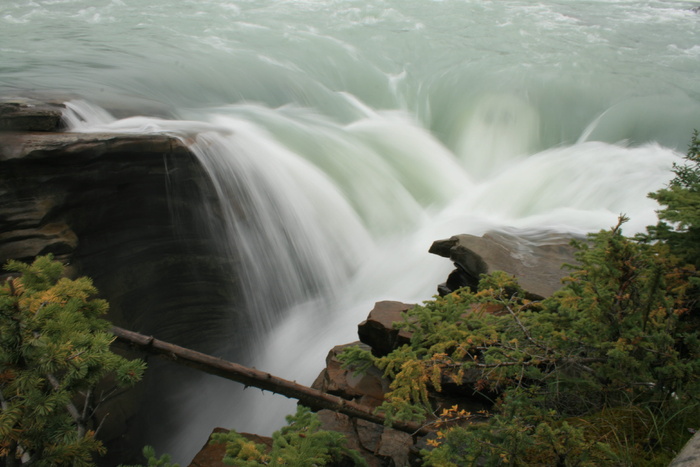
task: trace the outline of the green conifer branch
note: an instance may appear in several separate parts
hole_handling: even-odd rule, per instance
[[[7,465],[45,465],[70,464],[77,467],[93,465],[93,456],[104,452],[101,442],[94,436],[101,425],[91,422],[101,401],[94,401],[94,388],[107,374],[114,373],[122,386],[132,384],[139,380],[145,368],[142,361],[129,361],[111,352],[109,348],[113,338],[106,332],[110,323],[100,318],[107,310],[107,303],[94,297],[97,293],[90,280],[82,278],[73,281],[61,277],[64,267],[49,256],[38,258],[30,265],[12,261],[5,266],[7,270],[19,273],[18,277],[10,278],[0,289],[0,392],[2,407],[0,414],[0,456]]]

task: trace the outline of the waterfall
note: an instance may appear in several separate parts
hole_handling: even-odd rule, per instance
[[[613,225],[621,212],[631,217],[630,232],[639,231],[654,221],[654,204],[645,194],[664,185],[671,177],[670,166],[682,158],[677,152],[653,143],[634,147],[579,139],[575,144],[481,161],[485,176],[405,115],[375,113],[348,124],[337,124],[297,110],[293,118],[260,106],[245,105],[214,109],[195,121],[139,117],[116,120],[104,110],[82,101],[68,102],[67,118],[72,130],[170,134],[185,141],[208,173],[215,188],[225,228],[220,242],[233,257],[240,258],[249,330],[249,354],[227,356],[300,383],[310,384],[322,368],[325,355],[333,346],[356,340],[356,325],[364,319],[376,300],[392,299],[416,303],[431,297],[452,266],[448,262],[426,253],[432,241],[460,233],[482,234],[486,231],[503,229],[545,241],[554,234],[578,235]],[[228,426],[243,431],[270,434],[294,408],[294,401],[236,387],[234,383],[207,380],[192,393],[178,398],[177,406],[189,423],[166,436],[160,448],[184,459],[200,446],[211,426]],[[540,134],[536,125],[529,125],[529,135],[520,124],[497,123],[499,136],[521,142]],[[471,123],[464,127],[465,140],[475,137]]]
[[[207,173],[216,192],[216,243],[222,254],[231,255],[242,284],[248,348],[245,355],[229,355],[223,342],[220,354],[307,385],[316,377],[330,348],[356,339],[356,328],[378,299],[417,302],[429,299],[452,268],[448,261],[426,253],[432,242],[455,234],[505,230],[537,239],[553,235],[581,235],[614,225],[619,214],[630,216],[625,232],[638,232],[654,222],[656,205],[646,195],[667,183],[700,119],[700,31],[689,1],[578,1],[363,0],[212,0],[174,4],[160,0],[38,0],[31,2],[9,0],[0,13],[0,94],[37,94],[67,101],[66,122],[71,130],[170,134],[188,146]],[[278,427],[295,402],[210,378],[163,401],[183,422],[146,440],[186,464],[216,425],[265,434]]]

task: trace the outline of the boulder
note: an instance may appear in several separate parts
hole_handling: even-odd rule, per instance
[[[408,465],[408,458],[413,441],[411,435],[365,421],[353,419],[345,415],[324,409],[318,412],[318,416],[321,423],[321,429],[342,433],[345,437],[345,446],[359,452],[367,462],[370,467],[403,466]],[[187,467],[224,467],[225,465],[222,460],[225,454],[225,444],[210,444],[212,437],[211,434],[207,441]],[[240,433],[246,438],[256,443],[272,447],[272,438],[246,433]],[[230,430],[221,428],[215,428],[212,433],[226,433]],[[342,466],[353,464],[342,462]]]
[[[411,335],[406,331],[395,329],[392,323],[404,321],[402,314],[413,307],[414,305],[393,301],[382,301],[376,303],[374,307],[370,312],[366,320],[358,325],[358,334],[360,341],[369,346],[375,355],[380,356],[387,355],[396,348],[401,346],[410,342]]]
[[[367,462],[370,467],[401,466],[409,466],[409,455],[414,444],[413,437],[409,434],[362,420],[354,419],[342,414],[327,410],[322,410],[317,413],[323,429],[342,433],[346,439],[346,446],[359,452]]]
[[[359,403],[374,408],[381,404],[384,399],[384,395],[389,389],[389,380],[383,377],[382,373],[379,369],[372,367],[364,374],[356,373],[351,369],[344,369],[337,357],[344,349],[350,346],[358,345],[362,348],[369,350],[368,346],[355,341],[354,343],[336,346],[328,354],[325,367],[311,386],[312,388],[350,400],[354,400]]]
[[[376,455],[381,458],[391,459],[392,465],[399,466],[407,466],[409,462],[409,454],[414,443],[411,435],[406,433],[388,428],[383,428],[381,437],[379,441],[379,445],[376,450]]]
[[[370,467],[382,467],[384,464],[375,456],[373,451],[363,447],[362,442],[357,432],[357,425],[363,425],[360,421],[339,413],[324,409],[317,412],[321,425],[321,429],[337,432],[343,434],[346,440],[345,447],[358,451],[367,462]],[[381,432],[384,427],[368,423]]]
[[[223,463],[223,458],[225,454],[225,444],[221,443],[209,444],[213,437],[210,435],[207,441],[199,452],[198,452],[189,465],[189,467],[225,467],[226,464]],[[226,433],[230,431],[222,428],[215,428],[212,433]]]
[[[222,463],[226,448],[224,443],[209,444],[213,437],[210,435],[206,443],[193,459],[188,467],[226,467],[227,464]],[[264,437],[247,433],[239,433],[244,437],[258,444],[268,445],[268,449],[272,447],[272,439],[268,437]],[[215,428],[212,433],[228,433],[229,430],[222,428]]]
[[[514,276],[522,287],[536,300],[549,296],[561,287],[561,280],[569,273],[561,266],[575,263],[574,254],[575,250],[570,244],[571,239],[555,234],[534,236],[522,235],[514,235],[501,232],[489,232],[481,237],[465,234],[434,242],[428,252],[448,258],[454,262],[457,269],[451,273],[446,282],[438,286],[438,291],[442,296],[464,286],[476,289],[481,274],[486,274],[500,270]]]
[[[669,467],[697,467],[700,463],[700,430],[694,434],[694,435],[685,445],[681,451],[673,460],[669,465]]]

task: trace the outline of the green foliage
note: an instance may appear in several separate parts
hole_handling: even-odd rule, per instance
[[[147,461],[146,467],[179,467],[179,464],[176,463],[174,464],[170,462],[171,457],[167,454],[162,455],[160,458],[156,457],[155,449],[151,446],[145,446],[142,452]],[[141,465],[131,466],[127,466],[123,465],[119,467],[145,467]]]
[[[95,411],[101,401],[95,396],[95,388],[107,375],[112,375],[120,386],[132,385],[141,378],[145,365],[139,360],[129,361],[111,352],[109,347],[114,337],[108,332],[109,323],[99,317],[106,313],[108,306],[104,300],[92,298],[98,293],[88,278],[73,280],[62,278],[63,266],[47,255],[36,259],[31,265],[10,261],[4,269],[22,274],[5,282],[0,290],[0,400],[2,407],[0,414],[0,456],[7,466],[27,464],[42,466],[69,464],[76,466],[91,466],[93,454],[101,454],[105,450],[95,436],[100,421],[95,419]]]
[[[274,466],[291,466],[296,467],[321,466],[337,463],[346,458],[353,462],[357,466],[367,466],[365,462],[358,453],[345,447],[345,437],[340,433],[322,430],[320,428],[321,424],[317,416],[306,407],[298,406],[297,413],[292,416],[287,416],[288,425],[272,434],[272,448],[254,442],[234,431],[226,433],[216,433],[212,435],[212,443],[226,443],[226,453],[223,460],[225,464],[241,467],[250,467],[263,465]]]
[[[697,129],[694,133],[685,158],[686,164],[674,164],[675,177],[667,188],[658,191],[649,195],[663,207],[659,212],[659,223],[655,226],[649,228],[652,238],[666,242],[671,248],[674,253],[684,258],[686,262],[700,268],[700,140]]]
[[[488,465],[614,465],[618,464],[651,465],[668,460],[690,434],[683,429],[692,427],[700,413],[697,395],[700,390],[700,341],[697,327],[689,324],[688,294],[695,267],[685,266],[669,254],[666,244],[641,242],[622,236],[623,217],[618,227],[589,236],[591,241],[578,243],[577,265],[560,292],[541,302],[529,302],[512,277],[500,272],[483,278],[476,292],[464,289],[408,310],[404,322],[394,325],[412,332],[412,342],[381,358],[352,351],[343,357],[347,366],[370,361],[393,380],[382,409],[390,419],[409,419],[439,423],[444,417],[435,420],[432,392],[440,392],[446,383],[498,398],[489,415],[465,416],[458,425],[440,433],[432,451],[424,453],[427,465],[471,465],[478,459]],[[630,423],[614,423],[620,413],[625,413]]]
[[[480,420],[474,421],[467,428],[457,427],[437,432],[437,438],[428,444],[436,448],[429,451],[424,451],[424,464],[430,466],[442,466],[497,465],[615,465],[615,456],[604,443],[588,439],[586,428],[577,426],[558,417],[556,411],[542,409],[538,395],[533,391],[518,390],[507,393],[499,403],[498,409],[485,421]]]

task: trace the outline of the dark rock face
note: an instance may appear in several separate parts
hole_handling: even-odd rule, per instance
[[[346,438],[346,446],[361,453],[371,467],[394,466],[408,466],[409,448],[414,444],[412,435],[324,409],[318,412],[323,429],[343,433]],[[384,400],[384,394],[388,392],[390,381],[384,377],[379,369],[373,367],[363,374],[356,373],[351,369],[342,368],[337,356],[347,347],[357,345],[367,350],[372,349],[365,344],[355,342],[350,344],[336,346],[329,353],[326,359],[326,367],[312,385],[315,389],[354,401],[373,409],[380,405]],[[412,306],[393,302],[386,302],[407,307]],[[391,329],[391,322],[387,328]]]
[[[370,467],[409,466],[409,449],[413,444],[412,435],[354,418],[328,410],[322,410],[317,413],[324,429],[343,433],[346,438],[346,446],[361,453]]]
[[[110,306],[109,319],[115,324],[208,353],[244,351],[247,320],[236,310],[240,295],[240,283],[235,275],[237,260],[223,253],[217,244],[221,234],[216,222],[220,217],[215,193],[203,168],[181,140],[164,135],[86,134],[60,132],[60,106],[16,99],[0,101],[0,130],[0,160],[0,264],[10,259],[30,261],[36,256],[50,253],[69,266],[68,273],[73,276],[89,275]],[[166,395],[160,393],[163,387],[146,380],[136,390],[147,391],[154,399],[139,405],[129,401],[110,408],[109,422],[101,430],[103,438],[114,440],[108,446],[110,454],[134,448],[139,453],[144,441],[142,429],[149,430],[144,423],[131,421],[136,412],[159,405]],[[184,377],[174,372],[170,379],[194,381],[198,375]],[[165,426],[164,415],[149,415]],[[149,367],[154,368],[160,364],[150,360]],[[121,458],[110,465],[128,460]],[[178,386],[171,380],[167,385]]]
[[[62,126],[62,106],[57,103],[49,103],[27,98],[0,98],[0,131],[14,130],[25,131],[58,131]]]
[[[116,324],[169,340],[181,340],[167,326],[188,319],[199,322],[198,313],[188,314],[186,308],[200,308],[212,313],[233,302],[235,294],[236,277],[230,277],[231,266],[215,247],[208,217],[216,211],[216,201],[208,193],[207,178],[194,157],[180,141],[164,135],[135,135],[14,132],[1,134],[0,223],[4,227],[0,236],[0,260],[15,259],[27,261],[38,255],[53,253],[57,258],[70,263],[75,273],[92,277],[101,293],[111,303],[110,319]]]
[[[101,293],[111,304],[109,319],[115,324],[207,353],[226,355],[244,352],[247,321],[235,308],[240,301],[240,281],[235,275],[237,259],[228,257],[217,245],[222,232],[215,222],[221,218],[213,188],[198,161],[182,141],[165,135],[83,134],[61,132],[61,105],[21,99],[0,99],[0,263],[12,258],[30,262],[35,256],[51,253],[70,266],[69,274],[91,276]],[[431,252],[451,259],[458,267],[440,290],[446,293],[465,285],[475,285],[480,274],[501,269],[516,276],[524,288],[536,296],[547,296],[560,287],[562,262],[573,262],[572,249],[562,240],[536,245],[515,237],[493,233],[480,237],[461,235],[434,243]],[[109,407],[110,419],[101,432],[111,453],[127,453],[105,461],[105,465],[141,461],[139,454],[147,424],[134,415],[145,412],[159,430],[173,422],[163,412],[154,414],[147,409],[164,398],[161,388],[181,386],[199,376],[175,371],[138,385],[146,394],[142,400],[134,395]],[[327,411],[319,412],[325,428],[347,433],[348,445],[361,451],[373,466],[408,465],[411,449],[423,441],[407,434]],[[376,408],[389,390],[389,382],[376,368],[361,376],[341,367],[336,355],[345,347],[340,345],[329,352],[326,367],[313,387]],[[411,305],[395,302],[379,302],[358,329],[359,338],[377,355],[385,355],[411,339],[409,334],[391,327]],[[192,466],[219,465],[221,446],[195,458]],[[437,405],[450,406],[456,396],[446,390],[435,396]],[[156,362],[150,361],[151,375]]]
[[[481,237],[466,234],[454,236],[449,239],[435,241],[428,252],[448,258],[454,262],[457,269],[451,273],[446,282],[437,287],[441,296],[467,285],[475,291],[481,274],[486,274],[499,270],[515,276],[521,286],[536,300],[549,296],[561,287],[561,281],[567,274],[561,265],[575,263],[574,250],[569,244],[569,239],[553,235],[550,239],[534,242],[525,237],[519,237],[498,232],[490,232]]]
[[[369,346],[377,356],[381,356],[386,355],[396,348],[402,345],[410,342],[410,334],[405,331],[401,331],[393,328],[392,324],[396,322],[403,322],[402,314],[414,306],[400,302],[390,301],[383,301],[376,303],[374,308],[370,312],[366,320],[358,325],[358,334],[360,341]]]

